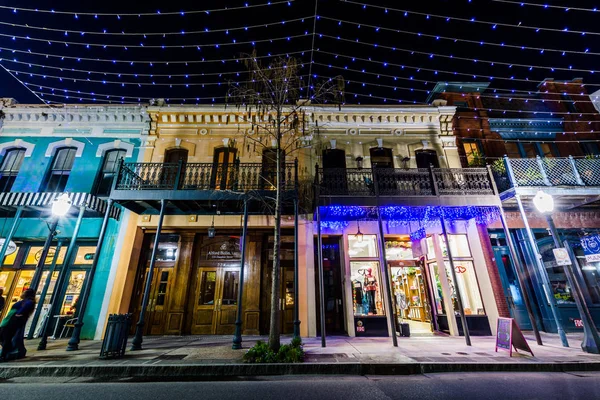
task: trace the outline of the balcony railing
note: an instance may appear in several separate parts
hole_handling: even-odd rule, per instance
[[[276,181],[276,168],[258,163],[235,163],[231,164],[203,163],[123,163],[119,165],[119,169],[114,185],[114,190],[131,190],[135,191],[150,190],[225,190],[241,192],[256,190],[275,191]],[[295,190],[298,178],[297,171],[297,162],[282,164],[282,186],[285,191]]]
[[[430,168],[408,169],[381,168],[373,169],[364,168],[358,169],[331,168],[322,169],[317,168],[316,182],[321,196],[373,196],[377,194],[381,196],[429,196],[452,195],[456,196],[471,195],[494,195],[494,188],[489,170],[485,168]]]
[[[587,187],[600,187],[600,159],[576,159],[572,157],[562,158],[543,158],[539,157],[516,159],[506,157],[492,166],[493,173],[500,193],[514,187],[550,187],[554,186]]]

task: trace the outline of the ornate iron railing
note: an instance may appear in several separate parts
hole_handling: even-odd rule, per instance
[[[377,194],[383,196],[421,196],[444,195],[494,195],[494,188],[487,168],[448,169],[436,168],[405,169],[383,168],[370,169],[366,168],[358,169],[331,168],[323,169],[317,168],[316,182],[319,188],[320,195],[329,196],[373,196]]]
[[[234,163],[230,164],[198,163],[125,163],[121,162],[114,185],[114,190],[220,190],[241,191],[260,190],[273,191],[276,187],[276,167],[259,163]],[[282,164],[282,180],[281,185],[285,191],[297,189],[297,162]]]
[[[571,186],[575,187],[590,186],[600,186],[600,159],[576,159],[572,157],[562,158],[543,158],[539,157],[533,158],[515,159],[506,157],[500,162],[495,163],[492,168],[498,189],[502,192],[516,186],[525,187],[548,186]]]

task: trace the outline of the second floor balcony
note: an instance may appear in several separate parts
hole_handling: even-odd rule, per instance
[[[382,205],[392,204],[407,205],[499,205],[498,194],[493,181],[491,171],[487,168],[333,168],[319,169],[317,166],[316,183],[319,204],[324,205],[336,203],[344,204],[371,205],[378,203]]]
[[[505,157],[493,164],[492,168],[502,200],[509,200],[518,195],[528,197],[532,197],[540,190],[552,195],[557,199],[563,199],[569,208],[591,204],[599,200],[600,196],[600,158],[575,158],[571,157],[561,158],[513,158]]]
[[[198,214],[214,212],[214,208],[222,207],[221,212],[241,213],[240,201],[249,196],[258,200],[272,197],[277,185],[276,167],[270,164],[254,163],[241,163],[237,161],[231,164],[221,163],[159,163],[153,162],[127,163],[121,162],[116,175],[110,197],[130,209],[138,213],[155,213],[157,209],[157,202],[163,199],[168,200],[172,206],[171,213],[182,214]],[[280,183],[284,202],[296,195],[298,183],[298,162],[282,163]]]

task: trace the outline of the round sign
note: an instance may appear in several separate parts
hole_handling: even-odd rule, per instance
[[[7,256],[12,254],[16,252],[17,248],[17,245],[11,240],[8,245],[5,255]],[[4,247],[5,239],[6,238],[0,238],[0,249],[3,245]]]

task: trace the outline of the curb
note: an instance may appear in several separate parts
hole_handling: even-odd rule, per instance
[[[222,365],[206,364],[184,365],[179,364],[147,365],[75,365],[9,366],[0,366],[0,379],[7,379],[27,377],[93,378],[97,380],[138,379],[151,379],[155,381],[200,380],[207,378],[216,378],[250,376],[315,375],[411,375],[429,373],[488,372],[555,372],[600,371],[600,363],[572,363],[567,363],[429,363],[385,364],[333,363],[273,364],[232,364]]]

